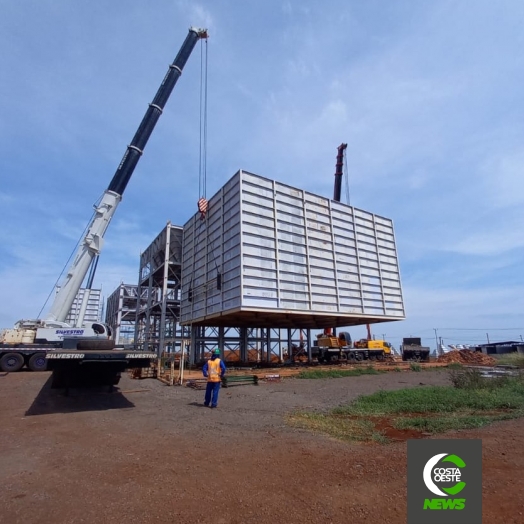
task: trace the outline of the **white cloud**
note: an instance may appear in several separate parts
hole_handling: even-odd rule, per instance
[[[524,239],[520,228],[524,217],[524,211],[518,220],[513,223],[508,223],[504,224],[499,222],[487,225],[485,230],[481,231],[476,231],[462,238],[455,243],[441,248],[445,251],[453,251],[464,254],[470,255],[503,256],[507,252],[524,248]]]
[[[524,148],[521,147],[513,151],[507,151],[503,156],[496,158],[487,158],[481,169],[481,173],[483,177],[483,184],[486,198],[483,204],[490,209],[496,210],[524,204]]]
[[[195,27],[209,30],[214,28],[213,17],[210,10],[205,7],[202,3],[196,2],[189,0],[179,0],[177,3],[182,10],[186,13],[188,18],[192,19],[192,27]]]

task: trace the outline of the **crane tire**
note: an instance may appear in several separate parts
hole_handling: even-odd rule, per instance
[[[45,352],[40,352],[32,355],[28,362],[28,368],[32,371],[47,371],[47,361],[45,357]]]
[[[114,349],[115,345],[114,340],[106,339],[100,339],[102,340],[80,341],[77,344],[77,350],[95,350],[97,351],[110,350]]]
[[[14,372],[19,371],[23,367],[25,362],[24,358],[21,354],[17,353],[5,353],[0,359],[0,369],[4,372]]]

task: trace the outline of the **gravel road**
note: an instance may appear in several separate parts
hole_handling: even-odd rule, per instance
[[[103,390],[72,390],[69,397],[49,388],[51,374],[24,372],[0,376],[0,509],[0,524],[140,523],[244,523],[406,523],[406,442],[385,445],[344,443],[286,425],[284,415],[298,409],[325,410],[374,391],[448,384],[447,371],[407,372],[318,380],[286,379],[279,383],[263,383],[258,386],[237,386],[221,389],[218,410],[202,407],[203,392],[183,387],[169,387],[153,379],[133,380],[124,375],[116,392],[110,394]],[[524,502],[518,488],[524,463],[524,423],[519,420],[497,424],[482,430],[447,434],[445,438],[482,438],[484,453],[485,523],[523,523]]]

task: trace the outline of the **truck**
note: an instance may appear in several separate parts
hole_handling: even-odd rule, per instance
[[[357,362],[365,360],[375,361],[383,361],[387,358],[391,358],[391,344],[383,340],[361,339],[352,343],[351,335],[347,332],[340,332],[337,336],[332,334],[330,330],[325,330],[325,332],[317,335],[317,339],[312,346],[312,356],[317,359],[319,363],[330,363],[336,361],[352,361]]]
[[[83,324],[75,326],[68,325],[65,321],[75,298],[88,274],[88,280],[81,309],[85,309],[106,231],[155,126],[173,89],[182,73],[183,69],[197,42],[208,37],[207,30],[191,27],[188,34],[148,108],[109,185],[95,208],[95,212],[66,276],[55,297],[47,317],[43,319],[17,321],[13,329],[4,329],[0,335],[0,369],[5,372],[18,371],[25,366],[34,371],[48,369],[53,372],[52,387],[67,387],[78,384],[101,383],[112,385],[117,384],[121,371],[131,367],[147,367],[157,355],[151,352],[146,352],[115,345],[110,327],[102,323]]]
[[[422,342],[420,337],[411,337],[407,338],[403,338],[401,347],[402,361],[429,362],[430,358],[430,347],[422,346]]]
[[[96,322],[80,326],[71,326],[64,322],[37,319],[39,320],[19,320],[13,329],[7,329],[0,331],[0,370],[4,372],[17,372],[26,366],[32,371],[43,371],[47,369],[46,353],[50,351],[54,351],[63,348],[65,339],[71,348],[72,340],[89,340],[92,349],[106,350],[114,347],[111,328],[104,324]]]

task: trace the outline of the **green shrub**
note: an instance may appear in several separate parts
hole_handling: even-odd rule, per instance
[[[454,387],[460,389],[471,389],[475,390],[480,389],[487,389],[491,390],[507,386],[513,377],[508,376],[492,377],[484,377],[478,370],[472,369],[466,369],[462,370],[451,370],[449,373],[450,379]]]

